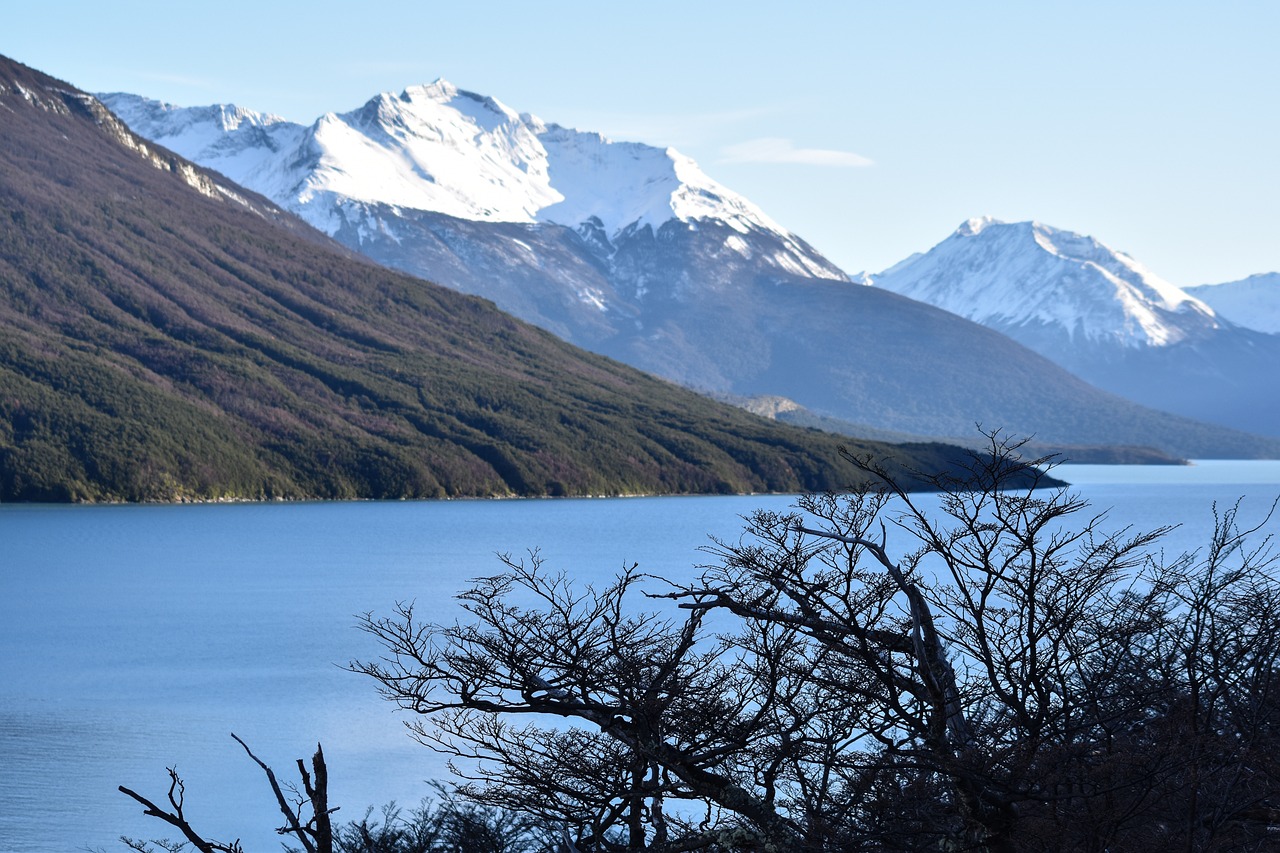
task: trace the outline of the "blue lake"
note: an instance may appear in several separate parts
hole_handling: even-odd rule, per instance
[[[218,841],[241,838],[250,852],[279,850],[278,814],[260,773],[228,735],[241,735],[282,776],[323,741],[331,775],[331,798],[342,821],[361,817],[366,807],[394,800],[412,806],[426,791],[425,780],[448,776],[441,759],[408,738],[395,711],[378,698],[370,682],[341,668],[350,659],[376,656],[378,647],[354,627],[358,613],[388,613],[397,601],[416,599],[419,615],[441,622],[463,616],[451,598],[470,578],[499,572],[498,551],[521,555],[536,546],[549,566],[584,582],[605,582],[626,564],[679,579],[694,575],[710,535],[733,540],[742,529],[741,516],[759,507],[786,509],[793,498],[779,496],[561,500],[136,506],[0,505],[0,853],[124,849],[117,836],[161,837],[175,834],[115,789],[122,784],[160,801],[167,790],[166,767],[176,765],[187,784],[187,813],[193,824]],[[1057,470],[1099,510],[1110,509],[1110,526],[1182,524],[1164,543],[1170,554],[1197,547],[1212,528],[1211,506],[1246,497],[1244,517],[1259,518],[1280,492],[1280,462],[1206,462],[1190,467],[1065,466]]]

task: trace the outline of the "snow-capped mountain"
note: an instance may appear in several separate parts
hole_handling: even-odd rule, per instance
[[[441,214],[465,220],[500,223],[546,223],[599,230],[610,242],[647,226],[655,231],[669,221],[718,220],[743,236],[764,231],[777,239],[781,246],[763,260],[788,273],[844,279],[839,270],[768,217],[758,207],[709,178],[694,161],[674,149],[612,141],[600,135],[549,124],[527,113],[519,114],[495,99],[460,90],[444,80],[408,88],[398,95],[383,93],[353,112],[325,115],[308,127],[230,105],[184,108],[117,92],[100,98],[136,132],[275,199],[330,236],[352,226],[366,233],[386,229],[386,221],[368,212],[378,206]]]
[[[815,250],[674,150],[621,142],[551,124],[441,82],[376,98],[353,112],[327,115],[306,127],[234,106],[180,108],[122,93],[101,97],[135,131],[278,201],[341,242],[379,262],[487,299],[571,342],[700,390],[745,397],[785,396],[820,415],[918,435],[973,437],[976,422],[1057,443],[1151,445],[1182,455],[1230,445],[1223,431],[1153,413],[1101,392],[1005,337],[953,315],[879,289],[859,286]]]
[[[1280,340],[1241,327],[1215,311],[1199,289],[1194,296],[1164,280],[1131,257],[1092,238],[1035,222],[1005,223],[986,217],[971,219],[935,247],[862,281],[939,307],[997,329],[1098,386],[1151,406],[1266,434],[1280,434]]]
[[[1218,284],[1208,284],[1185,288],[1186,292],[1209,305],[1221,316],[1238,325],[1258,331],[1280,335],[1280,273],[1272,272],[1252,275],[1242,280]]]
[[[1050,348],[1046,338],[1058,336],[1060,346],[1075,348],[1088,345],[1135,347],[1164,346],[1199,338],[1222,326],[1212,308],[1162,279],[1134,259],[1094,239],[1036,222],[1004,223],[985,216],[966,221],[952,235],[926,253],[916,255],[869,279],[874,285],[923,301],[989,326],[1025,338],[1034,338],[1040,351]]]

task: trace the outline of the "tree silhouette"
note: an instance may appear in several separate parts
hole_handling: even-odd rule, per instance
[[[459,597],[474,621],[447,626],[420,624],[410,604],[362,625],[384,643],[383,659],[356,663],[399,706],[422,716],[411,723],[419,740],[468,761],[463,792],[476,800],[571,825],[581,850],[785,849],[790,850],[1230,850],[1263,843],[1280,807],[1276,699],[1280,596],[1269,539],[1258,525],[1242,525],[1237,506],[1216,513],[1216,531],[1204,550],[1165,561],[1157,546],[1168,529],[1107,531],[1105,517],[1067,489],[1043,487],[1049,460],[1022,461],[1017,444],[992,433],[989,450],[947,475],[924,475],[937,496],[919,495],[870,458],[847,455],[875,484],[849,493],[806,496],[793,513],[756,512],[740,540],[711,545],[713,560],[693,582],[653,579],[632,568],[606,589],[578,588],[538,559],[506,560],[504,574],[478,581]]]

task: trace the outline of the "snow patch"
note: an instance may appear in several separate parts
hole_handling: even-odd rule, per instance
[[[992,224],[999,224],[993,217],[989,216],[969,218],[960,227],[956,233],[965,236],[976,236]]]
[[[608,308],[604,300],[604,294],[600,289],[592,287],[579,289],[578,296],[581,301],[603,312],[607,311]]]
[[[748,243],[739,236],[735,234],[728,237],[724,243],[725,247],[747,259],[751,259],[753,253]]]

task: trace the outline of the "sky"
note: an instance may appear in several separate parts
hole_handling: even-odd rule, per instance
[[[1007,221],[1035,220],[1093,236],[1179,286],[1229,281],[1280,268],[1280,3],[1267,2],[981,2],[773,2],[702,0],[627,2],[349,2],[273,0],[171,3],[0,0],[0,52],[90,92],[127,91],[184,106],[233,103],[308,124],[325,113],[352,110],[376,95],[443,78],[541,119],[623,140],[675,147],[847,271],[876,272],[941,241],[969,217],[988,215]]]

